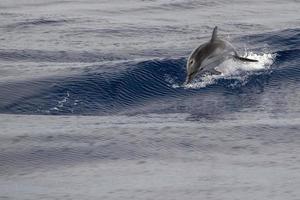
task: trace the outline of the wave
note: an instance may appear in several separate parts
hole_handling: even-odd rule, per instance
[[[39,79],[1,83],[0,88],[0,113],[5,113],[71,115],[99,115],[122,114],[155,113],[176,113],[181,112],[208,115],[224,113],[251,107],[257,107],[260,103],[261,98],[258,94],[269,95],[274,95],[267,98],[274,99],[279,87],[281,93],[285,93],[280,85],[294,85],[290,88],[295,88],[299,83],[300,79],[299,60],[297,56],[300,50],[294,45],[292,49],[269,51],[261,49],[246,52],[244,56],[259,60],[259,63],[245,63],[229,60],[218,67],[222,74],[201,76],[197,78],[191,84],[183,85],[186,74],[185,65],[186,61],[185,57],[173,59],[158,59],[142,61],[133,61],[119,62],[112,67],[105,65],[93,65],[79,74],[67,76],[55,76]],[[61,57],[59,53],[54,53],[53,61]],[[73,59],[84,62],[88,60],[80,60],[83,55]],[[29,57],[40,59],[40,56],[30,56]],[[292,39],[296,42],[294,30]],[[271,37],[267,34],[259,37]],[[287,38],[281,42],[288,43]],[[95,57],[89,53],[88,57]]]
[[[177,112],[181,109],[184,111],[191,111],[192,107],[180,108],[177,107],[178,100],[183,100],[192,105],[196,105],[191,102],[193,98],[205,99],[209,97],[213,99],[219,95],[216,94],[228,91],[238,91],[244,87],[249,88],[257,79],[266,80],[265,76],[269,76],[269,72],[265,71],[270,67],[272,55],[266,54],[259,58],[266,68],[244,64],[238,65],[242,67],[237,68],[233,65],[228,65],[234,61],[227,62],[225,66],[230,66],[229,72],[223,72],[227,75],[213,76],[205,76],[198,79],[194,83],[189,86],[184,86],[183,83],[185,79],[185,58],[160,60],[150,60],[133,64],[125,70],[116,74],[112,72],[98,72],[93,71],[88,73],[70,77],[54,77],[46,79],[6,84],[1,85],[1,96],[0,112],[5,113],[60,114],[108,114],[144,112],[159,112],[163,110],[166,112]],[[252,71],[241,71],[239,70],[248,67]]]
[[[54,51],[40,50],[26,49],[22,50],[12,49],[0,49],[0,60],[4,61],[35,62],[39,62],[72,63],[76,62],[81,63],[89,63],[109,61],[119,60],[122,58],[120,57],[114,56],[114,57],[110,54],[105,54],[97,52],[89,52],[85,51],[81,52],[73,51]],[[98,55],[100,54],[101,56]]]
[[[61,26],[66,24],[72,22],[71,20],[59,19],[53,19],[41,18],[39,19],[33,19],[20,22],[16,23],[13,23],[2,27],[2,28],[6,28],[7,30],[16,29],[22,29],[39,26],[50,26],[48,25],[55,26]]]

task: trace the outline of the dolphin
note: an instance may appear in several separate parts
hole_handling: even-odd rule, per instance
[[[218,75],[222,73],[218,71],[214,68],[226,60],[231,58],[245,62],[258,62],[258,60],[251,59],[242,57],[238,55],[232,44],[227,41],[219,39],[217,35],[217,31],[218,27],[216,26],[213,31],[211,39],[207,42],[201,45],[194,50],[190,55],[187,61],[186,68],[187,66],[187,74],[185,84],[190,83],[197,74],[202,73],[200,74],[207,73],[216,74]]]

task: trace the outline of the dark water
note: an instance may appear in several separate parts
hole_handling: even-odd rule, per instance
[[[109,65],[109,64],[90,66],[83,68],[80,74],[39,77],[27,80],[9,81],[2,83],[1,92],[1,113],[23,114],[94,115],[103,115],[137,113],[170,113],[215,114],[213,112],[225,113],[238,111],[246,107],[255,111],[259,109],[268,110],[274,114],[281,114],[281,111],[273,113],[278,107],[284,107],[285,112],[299,112],[299,98],[297,89],[299,82],[298,47],[300,43],[299,37],[300,29],[286,29],[286,30],[248,36],[237,39],[252,44],[266,41],[274,58],[267,69],[253,70],[242,72],[235,76],[215,78],[214,82],[201,87],[193,87],[187,88],[183,86],[186,74],[185,69],[186,58],[176,58],[154,59],[143,61],[127,61]],[[88,62],[89,57],[94,62],[101,62],[102,58],[97,58],[97,54],[81,53],[76,54],[64,52],[44,52],[23,50],[25,51],[1,52],[2,60],[13,62],[27,62],[27,58],[33,62]],[[270,100],[274,99],[278,102],[271,102],[259,101],[262,96]],[[284,44],[284,50],[276,49]],[[292,108],[286,106],[293,103]],[[207,111],[207,106],[213,110]]]
[[[300,195],[297,189],[300,185],[299,179],[300,85],[300,22],[298,1],[273,2],[221,1],[63,1],[5,1],[0,1],[0,192],[0,199],[207,199],[297,199]],[[223,75],[198,77],[190,85],[183,85],[186,75],[185,64],[189,53],[200,44],[208,40],[215,25],[219,26],[220,37],[230,41],[242,55],[258,59],[259,63],[241,63],[230,60],[220,65]]]

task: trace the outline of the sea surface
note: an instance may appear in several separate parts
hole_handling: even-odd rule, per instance
[[[0,0],[0,199],[19,200],[63,199],[82,200],[106,199],[113,200],[197,200],[201,199],[216,200],[299,200],[300,196],[300,0],[273,1],[219,0],[49,0]],[[228,60],[217,67],[223,74],[198,76],[192,83],[185,85],[187,58],[193,49],[210,39],[214,26],[219,26],[219,37],[232,43],[240,55],[258,60],[258,63],[246,63]]]

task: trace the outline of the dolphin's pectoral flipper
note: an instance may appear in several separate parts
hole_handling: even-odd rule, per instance
[[[241,61],[248,62],[258,62],[258,60],[252,59],[241,57],[237,55],[236,54],[233,58]]]

